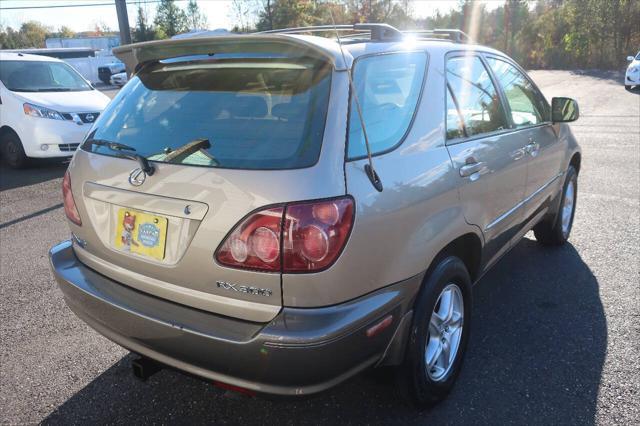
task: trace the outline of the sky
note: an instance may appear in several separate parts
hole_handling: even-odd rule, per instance
[[[19,28],[22,23],[31,20],[39,21],[55,30],[64,25],[77,32],[93,30],[97,24],[104,24],[111,29],[118,30],[118,23],[113,0],[0,0],[0,25]],[[232,1],[220,0],[197,0],[198,4],[207,17],[210,29],[223,28],[231,29],[235,23],[232,7]],[[420,0],[411,2],[415,16],[421,18],[431,15],[437,11],[446,12],[457,6],[458,0]],[[138,4],[136,0],[127,0],[130,26],[134,27]],[[50,6],[53,5],[72,5],[76,7],[60,8],[9,10],[5,8],[36,6]],[[146,9],[152,20],[156,6],[155,3],[143,3],[142,7]],[[487,0],[481,2],[487,4],[488,8],[496,7],[502,4],[504,0]],[[82,4],[100,4],[107,3],[103,6],[77,7]],[[185,8],[188,0],[177,0],[178,5]]]

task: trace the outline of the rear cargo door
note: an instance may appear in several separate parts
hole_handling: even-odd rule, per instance
[[[270,321],[279,311],[282,303],[280,271],[270,273],[224,267],[215,262],[214,253],[234,227],[250,213],[267,206],[293,201],[339,196],[345,193],[342,163],[344,154],[344,108],[329,109],[333,71],[329,64],[304,60],[243,60],[225,58],[216,60],[159,63],[134,77],[118,95],[100,117],[70,166],[72,189],[83,223],[80,227],[73,225],[76,253],[82,262],[118,282],[175,302],[224,315],[260,322]],[[143,173],[144,159],[154,168],[153,173]],[[325,132],[325,121],[339,123]]]

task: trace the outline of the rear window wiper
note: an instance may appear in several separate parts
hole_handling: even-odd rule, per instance
[[[155,167],[142,155],[135,153],[136,149],[130,146],[116,142],[99,139],[87,139],[84,146],[89,147],[90,145],[103,146],[113,151],[120,152],[127,151],[133,153],[121,154],[121,155],[127,158],[137,160],[140,165],[140,169],[149,176],[153,175],[155,171]]]
[[[194,140],[175,149],[168,151],[163,161],[172,162],[182,162],[186,158],[195,152],[202,149],[207,149],[211,147],[209,139],[204,138]]]

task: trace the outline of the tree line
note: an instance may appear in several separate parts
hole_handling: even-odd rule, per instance
[[[416,18],[412,0],[233,0],[230,17],[235,24],[231,31],[242,33],[300,26],[330,24],[333,20],[337,24],[348,24],[360,22],[385,22],[403,30],[445,28],[463,29],[475,42],[490,46],[505,52],[528,68],[596,68],[609,69],[618,68],[624,64],[626,56],[635,54],[640,48],[640,0],[506,0],[497,7],[487,8],[486,4],[467,0],[459,0],[454,8],[445,12],[437,12],[426,18]],[[132,31],[133,40],[137,42],[171,37],[188,31],[208,28],[207,18],[199,8],[196,1],[192,0],[182,9],[175,0],[161,0],[156,7],[155,17],[152,21],[141,4],[137,9],[136,24]],[[0,28],[0,48],[44,47],[44,38],[52,36],[66,37],[75,35],[65,26],[54,32],[36,22],[26,22],[20,29]],[[97,27],[95,33],[106,33],[108,29]]]
[[[528,68],[594,68],[613,69],[625,64],[627,55],[633,55],[640,50],[640,0],[504,0],[500,6],[488,9],[486,4],[470,0],[459,0],[456,7],[444,13],[438,12],[427,18],[415,18],[412,1],[403,0],[257,0],[254,8],[245,0],[234,0],[233,4],[236,17],[236,31],[245,32],[311,25],[330,24],[332,16],[337,24],[347,24],[359,22],[385,22],[404,30],[419,29],[449,28],[460,29],[470,35],[475,42],[493,47],[506,53]]]
[[[131,30],[133,41],[137,42],[142,41],[168,38],[178,34],[194,30],[206,29],[208,25],[206,16],[200,9],[196,0],[189,0],[185,8],[179,7],[175,0],[162,0],[157,4],[154,21],[148,20],[148,15],[142,5],[138,5],[136,17],[136,25]],[[118,35],[117,31],[112,30],[102,22],[96,23],[93,30],[77,33],[64,25],[57,30],[36,21],[29,21],[24,23],[17,29],[0,25],[0,49],[45,48],[45,39],[56,37],[66,38],[79,37],[90,37],[110,35]]]

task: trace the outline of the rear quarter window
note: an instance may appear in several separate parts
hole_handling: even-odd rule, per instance
[[[361,106],[363,118],[372,154],[384,152],[391,149],[402,141],[412,122],[421,93],[426,70],[427,56],[425,52],[404,52],[363,57],[356,60],[353,72],[353,80],[356,94]],[[348,142],[348,159],[354,159],[366,156],[366,147],[363,132],[353,93],[350,102]]]

